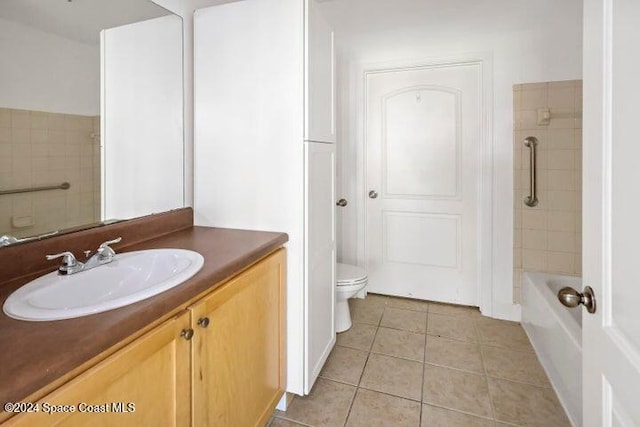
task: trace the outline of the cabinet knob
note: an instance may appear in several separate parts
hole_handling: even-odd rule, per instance
[[[347,206],[348,202],[346,199],[343,198],[339,200],[336,203],[337,206],[343,207]]]
[[[194,330],[190,328],[188,328],[182,330],[180,336],[184,338],[186,340],[191,340],[194,334]]]
[[[198,319],[197,323],[200,327],[205,328],[209,326],[210,320],[208,317],[203,317]]]

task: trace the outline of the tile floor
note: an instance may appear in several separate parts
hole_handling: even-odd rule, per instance
[[[276,411],[270,423],[271,427],[324,426],[447,426],[570,426],[561,406],[519,323],[486,318],[473,308],[369,294],[365,300],[351,299],[352,329],[338,335],[336,344],[309,396],[294,398],[286,412]]]

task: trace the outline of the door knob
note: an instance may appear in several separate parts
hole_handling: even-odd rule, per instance
[[[378,197],[378,193],[374,190],[370,190],[372,191],[369,191],[368,196],[369,194],[369,198],[374,199]]]
[[[590,286],[585,286],[583,294],[571,287],[563,287],[558,293],[558,298],[562,304],[567,307],[574,308],[581,304],[583,304],[589,313],[595,313],[596,309],[596,299],[593,290]]]
[[[339,200],[336,203],[337,206],[343,207],[347,206],[348,202],[346,199],[343,198]]]

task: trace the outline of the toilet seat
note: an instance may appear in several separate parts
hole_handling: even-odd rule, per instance
[[[357,281],[337,281],[337,285],[338,287],[347,286],[355,286],[368,283],[367,282],[367,278],[366,277],[363,279],[361,279]]]
[[[352,285],[365,283],[367,280],[367,274],[365,270],[356,266],[338,263],[336,265],[336,281],[338,286],[345,285]]]

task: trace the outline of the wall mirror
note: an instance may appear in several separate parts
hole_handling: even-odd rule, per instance
[[[180,17],[148,0],[3,0],[0,4],[0,54],[4,60],[0,72],[0,237],[0,245],[26,241],[30,238],[94,226],[113,219],[126,219],[183,206],[183,31]]]

